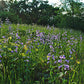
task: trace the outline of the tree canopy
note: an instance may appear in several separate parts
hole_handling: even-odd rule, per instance
[[[80,0],[60,0],[62,4],[61,5],[60,7],[56,7],[52,5],[48,4],[48,0],[44,1],[45,0],[32,0],[32,2],[31,2],[28,0],[14,0],[4,1],[2,0],[0,3],[0,4],[2,3],[4,4],[0,5],[0,19],[1,17],[4,22],[7,16],[11,21],[11,22],[16,23],[23,23],[30,24],[34,23],[40,25],[52,25],[50,26],[55,25],[57,27],[67,28],[71,28],[84,30],[83,25],[84,27],[84,3],[80,2]]]

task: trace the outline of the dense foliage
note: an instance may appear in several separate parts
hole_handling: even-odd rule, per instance
[[[38,0],[32,0],[32,2],[29,2],[29,0],[18,0],[20,1],[14,0],[9,0],[9,2],[4,2],[3,0],[1,1],[5,3],[2,4],[1,2],[2,5],[0,5],[0,18],[5,21],[6,17],[7,17],[12,21],[10,22],[16,23],[20,23],[31,24],[33,23],[41,25],[48,25],[48,24],[52,26],[53,25],[57,27],[67,28],[82,29],[80,30],[84,31],[84,26],[83,28],[84,24],[83,25],[84,21],[84,3],[79,2],[76,0],[60,0],[63,4],[59,7],[53,6],[48,4],[48,1]],[[63,13],[66,12],[66,14]]]
[[[6,24],[1,24],[0,27],[0,84],[75,84],[81,84],[84,82],[83,78],[84,74],[83,66],[84,68],[84,34],[79,31],[75,31],[71,29],[72,30],[66,29],[60,29],[52,27],[45,27],[33,25],[34,26],[28,25],[22,25],[16,24],[18,25],[11,24],[7,21],[6,20]]]

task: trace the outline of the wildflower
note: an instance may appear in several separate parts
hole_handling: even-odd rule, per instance
[[[54,54],[52,57],[53,60],[55,60]]]
[[[24,61],[29,62],[29,60],[26,60]]]
[[[12,51],[12,49],[10,48],[7,49],[10,51]]]
[[[64,67],[65,71],[67,68],[69,71],[69,65],[64,64],[65,68]]]
[[[3,48],[6,48],[6,46],[3,46]]]
[[[35,50],[38,51],[37,47]]]
[[[47,63],[48,64],[50,61],[47,62]]]
[[[20,35],[19,37],[17,32],[16,34],[16,38],[20,39]]]
[[[9,31],[11,31],[11,25],[9,28]]]
[[[47,56],[47,60],[50,60],[50,58],[51,57]]]
[[[58,39],[58,35],[56,35],[55,38],[55,40]]]
[[[73,58],[74,57],[69,58],[72,60]]]
[[[22,56],[27,56],[23,53],[21,53]]]
[[[59,61],[58,59],[58,63],[62,63],[62,62],[61,58]]]
[[[19,44],[23,45],[23,43],[21,43]]]
[[[51,56],[51,53],[48,53],[48,56]]]
[[[62,68],[62,66],[61,64],[58,68],[58,69]]]
[[[71,56],[72,55],[68,56],[71,57]]]
[[[67,34],[64,35],[67,36]]]
[[[23,49],[25,50],[28,50],[27,46],[25,44]]]
[[[18,36],[18,39],[20,39],[20,36]]]
[[[36,44],[39,45],[39,43]]]
[[[53,46],[51,45],[48,47],[53,48]]]
[[[82,35],[80,35],[80,40],[82,40]]]
[[[42,31],[39,36],[42,37],[43,35]]]
[[[2,36],[2,38],[5,38],[5,36]]]
[[[2,58],[2,56],[0,54],[0,58]]]
[[[1,59],[0,61],[1,63]]]
[[[13,37],[9,37],[10,41],[12,38]]]
[[[61,56],[58,58],[62,59],[65,59],[65,55]]]
[[[56,63],[56,61],[53,62]]]
[[[15,49],[15,52],[17,52],[17,49]]]
[[[27,58],[30,58],[28,55]]]
[[[75,52],[75,51],[72,47],[72,51]]]
[[[70,40],[68,40],[68,43],[70,43]]]
[[[18,46],[16,46],[14,47],[18,48]]]
[[[69,60],[64,60],[68,63],[69,63]]]
[[[15,52],[13,51],[12,49],[11,53]]]
[[[29,40],[29,41],[25,43],[28,44],[32,43],[33,42]]]
[[[80,64],[80,61],[76,61],[77,64]]]
[[[72,54],[72,52],[73,51],[69,50],[70,54]]]

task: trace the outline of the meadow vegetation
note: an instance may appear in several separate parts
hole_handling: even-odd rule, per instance
[[[54,26],[50,27],[49,25],[44,27],[42,26],[33,25],[19,24],[11,24],[5,23],[7,24],[1,24],[0,27],[0,84],[83,84],[84,82],[83,78],[84,72],[84,35],[81,31],[77,31],[72,29],[63,29],[55,28]]]

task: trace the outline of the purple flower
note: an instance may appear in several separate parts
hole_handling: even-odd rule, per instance
[[[2,56],[0,54],[0,58],[2,58]]]
[[[15,49],[16,54],[17,53],[17,49]]]
[[[49,52],[47,56],[51,56],[51,52],[50,54]]]
[[[68,63],[69,63],[69,60],[64,60]]]
[[[61,65],[57,68],[59,69],[62,68],[63,65]]]
[[[40,34],[35,35],[38,37],[40,37]]]
[[[49,29],[50,28],[48,24],[47,29]]]
[[[69,44],[73,45],[73,43],[71,43]]]
[[[0,61],[1,63],[1,59]]]
[[[45,44],[45,41],[43,39],[43,44]]]
[[[36,34],[39,34],[39,30],[36,30]]]
[[[26,54],[28,54],[29,50],[27,50]]]
[[[72,54],[72,52],[73,51],[69,50],[70,54]]]
[[[23,43],[21,43],[19,44],[23,45]]]
[[[40,36],[41,37],[43,37],[43,33],[41,31]]]
[[[33,40],[35,42],[38,40]]]
[[[65,68],[63,69],[67,70],[65,69],[69,70],[69,65],[64,64]]]
[[[58,35],[56,35],[55,38],[55,40],[58,39]]]
[[[65,59],[65,55],[63,55],[63,59]]]
[[[32,52],[29,50],[28,49],[26,53],[27,55],[29,51],[30,54]]]
[[[13,51],[12,49],[11,53],[15,52]]]
[[[5,38],[5,36],[2,36],[2,38]]]
[[[61,58],[59,61],[58,59],[58,63],[62,63],[62,62]]]
[[[11,31],[11,25],[9,28],[9,31]]]
[[[16,33],[16,37],[18,37],[18,33]]]
[[[56,63],[56,61],[53,62]]]
[[[65,37],[65,39],[66,41],[67,37]]]
[[[18,39],[20,39],[20,36],[18,36]]]
[[[75,52],[75,51],[72,47],[72,51]]]
[[[17,32],[16,35],[17,39],[20,39],[20,35],[19,37]]]
[[[72,55],[68,56],[71,57],[71,56]]]
[[[70,40],[68,40],[68,43],[70,43]]]
[[[36,44],[39,45],[39,43]]]
[[[33,48],[33,46],[30,47]]]
[[[30,58],[28,55],[27,58]]]
[[[53,48],[53,46],[51,45],[48,47]]]
[[[80,40],[82,40],[82,35],[80,35]]]
[[[61,56],[58,58],[62,59],[65,59],[65,55]]]
[[[55,60],[54,54],[52,57],[53,60]]]
[[[14,47],[18,48],[18,46],[16,46]]]
[[[64,35],[67,36],[67,34]]]
[[[75,38],[73,37],[69,39],[73,40]]]
[[[50,60],[50,57],[47,57],[47,60]]]
[[[24,61],[29,62],[29,60],[26,60]]]
[[[31,39],[28,39],[26,40],[31,41]]]
[[[51,61],[47,61],[47,65],[49,62]]]

